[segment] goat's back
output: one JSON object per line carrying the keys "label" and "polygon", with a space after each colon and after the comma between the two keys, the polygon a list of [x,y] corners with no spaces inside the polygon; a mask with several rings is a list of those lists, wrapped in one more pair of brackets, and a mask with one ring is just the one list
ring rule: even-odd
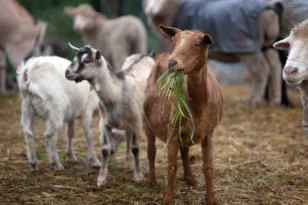
{"label": "goat's back", "polygon": [[[90,105],[90,110],[96,109],[98,105],[98,98],[94,92],[90,90],[90,85],[86,82],[76,83],[65,78],[65,71],[71,62],[66,59],[54,56],[49,56],[45,57],[40,57],[32,58],[19,66],[17,72],[18,85],[24,99],[31,96],[35,103],[32,103],[37,112],[47,113],[49,109],[54,109],[54,111],[62,112],[65,117],[70,119],[80,117],[87,105]],[[45,113],[40,116],[44,117]]]}

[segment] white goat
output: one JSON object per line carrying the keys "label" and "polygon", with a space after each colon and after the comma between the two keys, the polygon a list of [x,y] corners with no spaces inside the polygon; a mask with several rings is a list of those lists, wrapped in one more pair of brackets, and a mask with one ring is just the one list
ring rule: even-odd
{"label": "white goat", "polygon": [[[139,155],[139,151],[137,139],[142,135],[142,108],[144,97],[144,92],[147,80],[155,61],[150,57],[143,56],[139,54],[129,57],[124,65],[126,69],[120,72],[116,73],[113,71],[108,62],[101,54],[100,51],[94,49],[89,46],[78,48],[71,46],[76,53],[76,56],[69,67],[67,68],[66,75],[67,79],[75,81],[88,80],[98,95],[101,103],[106,110],[107,119],[105,125],[101,124],[101,129],[105,129],[106,131],[103,137],[102,156],[102,166],[98,177],[97,184],[99,186],[107,184],[108,168],[107,166],[111,151],[111,144],[110,146],[111,137],[110,128],[116,128],[125,130],[127,142],[127,149],[131,148],[134,159],[134,175],[135,181],[139,181],[143,180],[143,175],[140,168]],[[131,66],[127,66],[129,62],[133,62]]]}
{"label": "white goat", "polygon": [[136,53],[146,53],[147,49],[147,35],[145,27],[141,21],[137,17],[130,15],[123,16],[113,19],[109,19],[97,12],[89,4],[81,4],[77,7],[66,7],[65,12],[68,16],[72,16],[74,19],[74,30],[78,32],[82,35],[84,42],[96,48],[101,49],[103,55],[110,63],[115,70],[119,72],[125,59],[125,58]]}
{"label": "white goat", "polygon": [[291,31],[290,35],[284,39],[275,43],[274,46],[276,49],[285,50],[289,50],[289,53],[287,61],[283,69],[283,78],[288,84],[297,86],[301,94],[301,99],[303,107],[303,132],[305,137],[308,137],[308,52],[307,48],[308,38],[307,40],[308,32],[308,20],[306,20],[301,23],[295,26]]}
{"label": "white goat", "polygon": [[55,170],[59,171],[64,169],[60,161],[56,148],[56,143],[60,130],[66,122],[67,126],[67,140],[66,155],[68,161],[75,161],[76,157],[73,151],[72,140],[74,133],[74,119],[80,118],[88,146],[88,155],[90,162],[93,167],[100,167],[101,165],[93,148],[91,125],[94,110],[98,109],[99,100],[94,91],[90,91],[90,86],[86,81],[78,84],[67,80],[65,77],[65,69],[69,66],[71,62],[63,58],[52,56],[54,57],[40,57],[32,58],[20,65],[17,70],[18,76],[18,84],[22,98],[22,111],[21,122],[23,129],[30,164],[33,169],[38,169],[37,161],[34,143],[33,122],[34,115],[46,121],[46,126],[44,134],[45,144],[50,162]]}

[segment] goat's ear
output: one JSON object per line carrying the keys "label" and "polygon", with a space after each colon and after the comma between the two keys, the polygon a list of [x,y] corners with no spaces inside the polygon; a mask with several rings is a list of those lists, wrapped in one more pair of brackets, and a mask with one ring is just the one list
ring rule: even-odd
{"label": "goat's ear", "polygon": [[153,60],[156,56],[156,53],[153,51],[152,50],[148,56],[153,58]]}
{"label": "goat's ear", "polygon": [[68,44],[72,50],[76,53],[80,52],[79,51],[79,48],[78,48],[74,46],[69,42],[68,43]]}
{"label": "goat's ear", "polygon": [[203,43],[206,45],[211,45],[213,42],[212,38],[208,35],[206,34],[204,34],[203,37]]}
{"label": "goat's ear", "polygon": [[64,9],[64,13],[69,16],[75,16],[76,12],[76,9],[73,7],[65,7]]}
{"label": "goat's ear", "polygon": [[96,61],[99,61],[101,58],[101,53],[98,49],[96,52],[95,50],[95,57]]}
{"label": "goat's ear", "polygon": [[273,47],[277,49],[278,50],[288,50],[290,46],[289,39],[289,37],[286,38],[277,42],[273,44]]}
{"label": "goat's ear", "polygon": [[160,24],[159,27],[162,33],[166,35],[166,36],[170,36],[172,37],[176,35],[176,33],[180,32],[181,30],[174,27],[168,27],[164,25]]}

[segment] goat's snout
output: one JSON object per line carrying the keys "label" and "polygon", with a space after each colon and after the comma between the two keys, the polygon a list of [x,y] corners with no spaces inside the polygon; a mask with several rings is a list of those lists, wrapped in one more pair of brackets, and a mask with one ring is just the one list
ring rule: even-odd
{"label": "goat's snout", "polygon": [[298,73],[298,68],[297,67],[287,66],[285,68],[284,66],[283,72],[288,75],[293,75]]}
{"label": "goat's snout", "polygon": [[168,69],[169,69],[176,65],[177,63],[177,62],[173,60],[169,60],[168,63]]}

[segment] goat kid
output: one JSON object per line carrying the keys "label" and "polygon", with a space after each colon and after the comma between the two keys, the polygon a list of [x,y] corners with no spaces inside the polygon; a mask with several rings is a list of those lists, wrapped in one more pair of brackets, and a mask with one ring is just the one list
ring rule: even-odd
{"label": "goat kid", "polygon": [[85,80],[89,82],[99,97],[100,101],[100,108],[101,112],[106,111],[106,120],[105,125],[101,124],[101,129],[106,131],[103,136],[102,155],[102,167],[98,176],[97,185],[99,186],[107,184],[108,168],[108,163],[111,153],[110,141],[112,137],[110,131],[112,128],[116,128],[124,130],[126,134],[127,146],[127,153],[131,151],[133,153],[134,161],[134,175],[135,181],[139,181],[143,180],[143,175],[140,167],[138,141],[142,132],[142,104],[144,96],[144,91],[147,79],[154,62],[152,58],[146,57],[140,58],[136,64],[137,65],[144,61],[150,61],[144,66],[128,66],[124,65],[127,69],[117,73],[115,73],[105,58],[101,54],[99,50],[86,46],[80,49],[70,45],[72,49],[76,52],[76,56],[66,71],[66,78],[78,82]]}
{"label": "goat kid", "polygon": [[22,97],[21,116],[21,122],[23,129],[30,164],[34,170],[38,170],[38,165],[35,151],[33,125],[34,117],[38,117],[46,122],[46,126],[44,134],[45,144],[49,160],[55,171],[63,170],[64,168],[59,159],[56,147],[57,138],[62,127],[66,123],[67,142],[66,151],[67,161],[74,161],[77,159],[73,151],[72,141],[74,134],[74,123],[75,119],[80,119],[84,132],[88,146],[88,156],[92,167],[100,167],[101,165],[97,157],[93,147],[91,125],[94,111],[98,109],[99,100],[95,93],[89,91],[89,85],[85,82],[78,84],[68,81],[65,77],[65,69],[71,62],[63,58],[57,57],[36,57],[28,60],[20,65],[17,70],[18,76],[17,75],[18,85]]}
{"label": "goat kid", "polygon": [[184,89],[188,98],[188,105],[193,116],[194,121],[195,133],[193,138],[194,144],[201,144],[202,148],[203,162],[203,171],[206,182],[206,191],[205,198],[208,205],[218,204],[214,195],[213,180],[213,143],[212,139],[216,128],[222,119],[223,105],[223,98],[221,89],[214,76],[208,69],[207,62],[208,49],[212,41],[211,37],[200,32],[188,30],[182,31],[176,28],[160,25],[161,32],[167,36],[172,37],[173,41],[173,50],[171,54],[165,53],[157,57],[155,66],[154,66],[150,75],[145,93],[144,107],[144,130],[148,139],[148,148],[149,172],[148,181],[149,185],[156,185],[155,168],[155,158],[156,152],[155,141],[156,135],[161,141],[168,142],[168,181],[163,200],[163,204],[171,204],[174,198],[174,181],[178,167],[177,162],[177,154],[180,149],[183,162],[184,174],[184,178],[188,185],[195,186],[196,182],[192,174],[189,162],[189,149],[193,144],[190,139],[190,135],[192,130],[192,121],[183,117],[181,131],[182,145],[178,135],[177,125],[173,127],[172,121],[175,110],[170,103],[164,103],[164,96],[160,95],[156,87],[156,82],[161,75],[168,69],[169,71],[184,70],[185,76],[184,85]]}

